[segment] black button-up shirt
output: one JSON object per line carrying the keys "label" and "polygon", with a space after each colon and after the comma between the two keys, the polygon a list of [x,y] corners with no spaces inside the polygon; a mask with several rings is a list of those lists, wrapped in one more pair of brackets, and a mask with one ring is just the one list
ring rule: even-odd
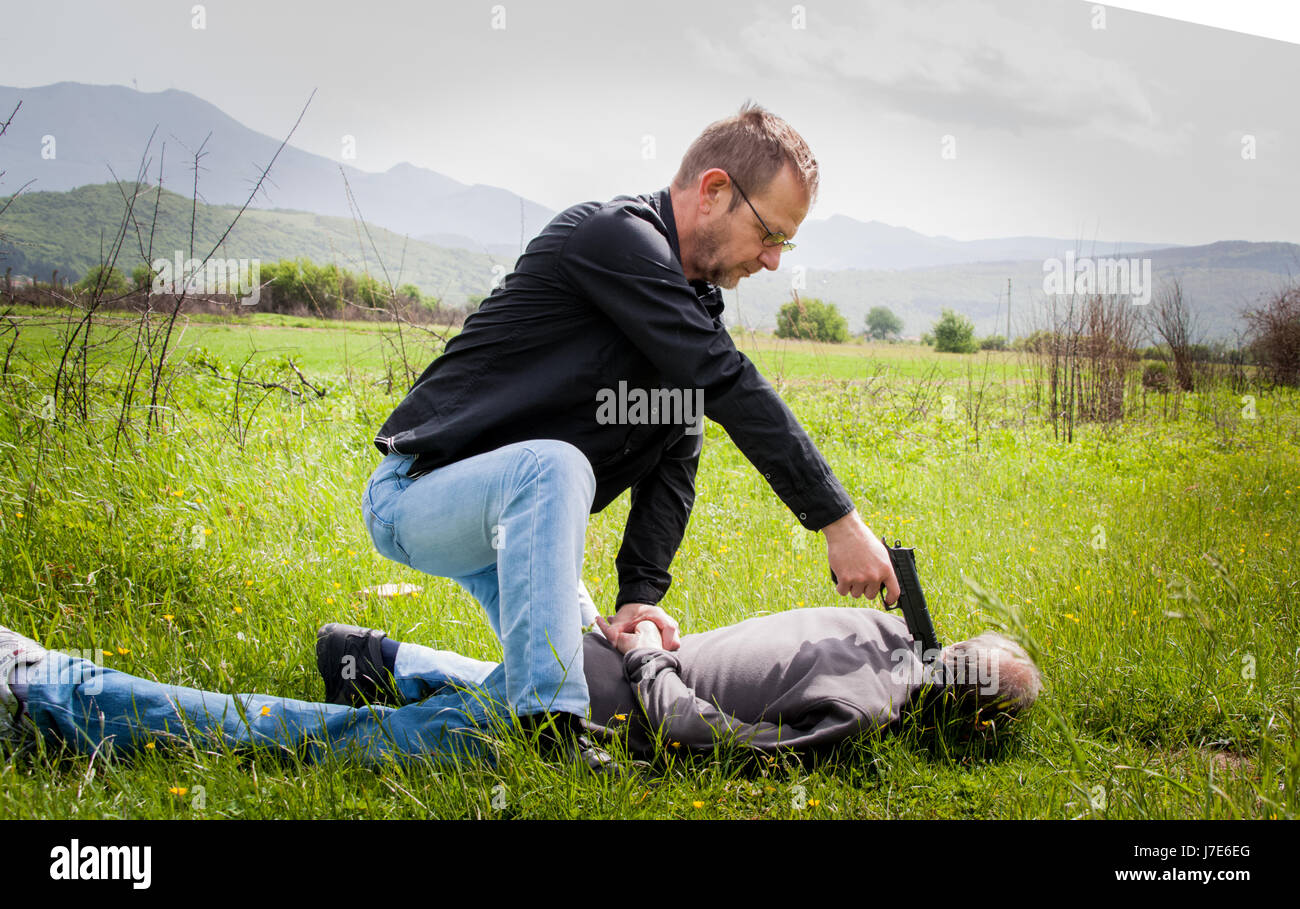
{"label": "black button-up shirt", "polygon": [[723,303],[720,287],[685,277],[668,187],[654,193],[575,205],[557,215],[527,247],[514,269],[469,318],[383,424],[374,440],[381,453],[417,454],[411,476],[514,442],[542,438],[568,441],[587,455],[597,479],[592,514],[602,510],[625,489],[632,488],[629,516],[618,557],[619,591],[616,603],[658,603],[672,582],[668,569],[681,541],[695,499],[694,480],[702,444],[702,426],[667,422],[678,410],[648,418],[628,408],[629,422],[610,422],[599,393],[614,397],[623,381],[632,390],[676,389],[689,396],[702,389],[704,414],[721,425],[805,528],[818,531],[853,510],[853,503],[788,407],[750,361],[737,350],[721,319]]}

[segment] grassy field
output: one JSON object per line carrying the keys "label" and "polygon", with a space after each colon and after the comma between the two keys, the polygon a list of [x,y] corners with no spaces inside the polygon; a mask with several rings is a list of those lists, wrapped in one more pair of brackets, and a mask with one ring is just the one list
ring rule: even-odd
{"label": "grassy field", "polygon": [[[726,752],[699,759],[665,753],[651,776],[615,783],[594,781],[511,744],[497,767],[315,765],[290,754],[202,747],[157,750],[130,760],[43,750],[7,759],[0,771],[0,816],[15,818],[182,817],[1073,818],[1295,818],[1300,752],[1296,742],[1300,403],[1294,391],[1253,389],[1251,403],[1221,388],[1170,398],[1132,387],[1124,422],[1077,426],[1072,443],[1058,440],[1036,404],[1033,364],[1013,354],[946,356],[915,345],[797,345],[744,334],[737,341],[777,387],[828,459],[873,531],[917,548],[920,574],[938,631],[945,642],[1004,627],[1039,659],[1046,693],[1013,736],[975,745],[917,731],[851,742],[828,764],[742,767]],[[96,326],[86,358],[87,396],[50,401],[64,327],[22,319],[0,390],[0,621],[56,648],[102,648],[109,666],[174,684],[320,700],[313,631],[331,619],[383,627],[394,637],[495,660],[500,650],[476,603],[451,581],[420,575],[375,553],[360,519],[360,490],[380,458],[370,439],[438,347],[436,339],[409,329],[260,318],[234,326],[196,318],[184,326],[160,426],[147,430],[146,395],[131,401],[129,439],[115,437],[123,405],[118,380],[134,336],[125,323]],[[802,530],[718,425],[707,426],[696,503],[664,605],[687,633],[798,606],[879,606],[837,597],[828,579],[824,539]],[[607,612],[617,591],[614,562],[627,512],[626,494],[589,523],[585,581]],[[386,600],[359,592],[373,584],[419,584],[419,594]],[[252,354],[242,376],[271,386],[237,390],[232,377]]]}

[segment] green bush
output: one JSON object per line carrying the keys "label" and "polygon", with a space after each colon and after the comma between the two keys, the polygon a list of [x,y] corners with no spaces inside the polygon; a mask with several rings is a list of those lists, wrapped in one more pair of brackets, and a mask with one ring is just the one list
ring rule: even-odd
{"label": "green bush", "polygon": [[974,326],[968,318],[948,309],[943,309],[940,320],[934,325],[935,349],[940,352],[969,353],[976,351],[977,347],[974,337]]}
{"label": "green bush", "polygon": [[1007,349],[1006,339],[1000,335],[991,335],[980,339],[978,346],[980,350],[985,350],[1002,351]]}
{"label": "green bush", "polygon": [[1145,388],[1160,391],[1169,391],[1171,382],[1169,365],[1163,362],[1155,362],[1146,364],[1142,376],[1142,383]]}
{"label": "green bush", "polygon": [[115,268],[103,265],[93,267],[80,281],[75,284],[73,290],[80,294],[97,294],[103,298],[109,298],[123,296],[131,290],[126,278]]}
{"label": "green bush", "polygon": [[836,343],[845,343],[848,339],[848,323],[833,303],[826,303],[816,298],[808,298],[787,303],[778,311],[776,337],[791,339],[802,339]]}
{"label": "green bush", "polygon": [[131,273],[131,281],[136,290],[150,292],[157,273],[148,264],[142,264],[135,267]]}

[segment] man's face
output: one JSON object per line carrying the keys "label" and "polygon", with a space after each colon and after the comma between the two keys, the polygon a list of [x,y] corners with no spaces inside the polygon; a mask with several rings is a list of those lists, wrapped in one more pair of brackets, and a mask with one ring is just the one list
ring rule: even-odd
{"label": "man's face", "polygon": [[[725,202],[703,217],[696,233],[696,260],[698,272],[704,280],[726,289],[734,289],[741,279],[764,268],[774,270],[779,267],[781,251],[779,246],[764,246],[762,242],[766,232],[755,211],[770,230],[784,233],[787,239],[793,238],[808,209],[807,197],[796,179],[793,168],[788,165],[768,187],[756,194],[746,187],[753,210],[741,199],[737,208],[728,213]],[[727,191],[740,197],[732,183]]]}

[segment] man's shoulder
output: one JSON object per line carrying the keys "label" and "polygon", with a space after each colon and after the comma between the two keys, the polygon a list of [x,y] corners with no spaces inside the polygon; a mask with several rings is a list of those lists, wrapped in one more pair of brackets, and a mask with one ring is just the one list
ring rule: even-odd
{"label": "man's shoulder", "polygon": [[906,623],[902,617],[877,608],[849,606],[827,606],[787,609],[750,617],[731,627],[741,627],[766,634],[779,633],[784,635],[840,632],[886,640],[908,635]]}
{"label": "man's shoulder", "polygon": [[669,228],[657,203],[657,192],[638,195],[622,194],[604,202],[588,201],[572,205],[553,219],[551,226],[567,235],[566,246],[588,252],[618,249],[621,253],[636,249],[638,253],[657,256],[672,255]]}

